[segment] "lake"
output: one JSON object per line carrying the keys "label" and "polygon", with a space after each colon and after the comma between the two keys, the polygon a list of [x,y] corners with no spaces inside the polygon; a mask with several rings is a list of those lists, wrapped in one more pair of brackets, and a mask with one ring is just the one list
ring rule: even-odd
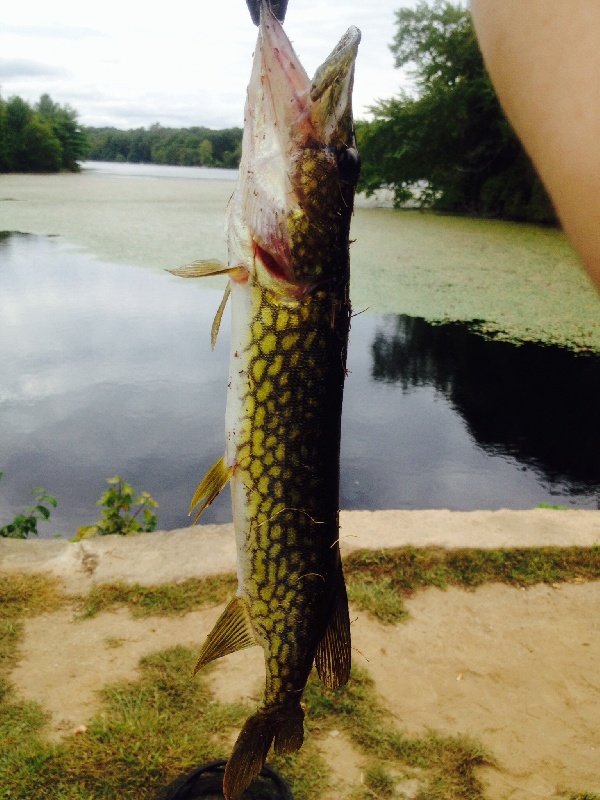
{"label": "lake", "polygon": [[[189,500],[205,471],[223,451],[228,358],[228,317],[224,319],[215,352],[210,351],[210,327],[222,293],[217,283],[179,280],[158,268],[156,247],[148,254],[143,235],[153,242],[182,233],[163,266],[185,263],[183,251],[197,238],[196,257],[222,253],[223,198],[231,194],[233,175],[199,175],[134,165],[105,165],[86,176],[11,176],[1,182],[0,229],[34,232],[4,236],[0,241],[0,424],[0,525],[28,504],[32,487],[41,485],[58,498],[59,506],[41,530],[43,536],[72,535],[77,527],[99,519],[95,502],[105,487],[104,480],[117,473],[139,490],[149,491],[159,503],[160,528],[186,526]],[[596,509],[600,495],[600,414],[600,358],[595,353],[579,353],[554,345],[485,340],[464,323],[435,324],[408,313],[374,313],[370,310],[353,317],[343,418],[341,504],[344,509],[421,508],[477,509],[530,508],[541,503]],[[206,522],[227,522],[231,517],[227,491],[203,515]],[[372,208],[357,216],[360,226],[384,224],[398,212]],[[195,190],[198,223],[192,232],[181,220],[188,210],[180,195]],[[122,215],[113,209],[127,203],[128,241],[116,233]],[[131,235],[140,245],[142,254],[131,263]],[[564,242],[558,237],[556,250],[564,262]],[[545,248],[556,234],[543,232]],[[62,177],[65,206],[59,204]]]}

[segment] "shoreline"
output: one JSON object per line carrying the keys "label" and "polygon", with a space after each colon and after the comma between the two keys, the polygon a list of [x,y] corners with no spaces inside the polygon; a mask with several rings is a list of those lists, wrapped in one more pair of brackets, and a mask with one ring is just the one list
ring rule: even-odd
{"label": "shoreline", "polygon": [[[559,345],[575,352],[600,354],[600,329],[598,325],[598,295],[562,231],[528,224],[478,218],[424,214],[420,211],[373,207],[369,199],[357,204],[352,224],[352,274],[351,293],[354,306],[376,314],[404,314],[438,323],[450,321],[479,324],[478,330],[485,336],[515,342],[532,342]],[[187,180],[174,177],[144,177],[85,171],[78,174],[36,175],[7,174],[4,179],[3,226],[6,230],[58,236],[63,244],[82,248],[101,261],[159,270],[204,258],[228,259],[224,229],[225,212],[233,186],[230,180]],[[223,279],[205,278],[203,286],[223,287]]]}
{"label": "shoreline", "polygon": [[[61,580],[70,595],[88,591],[93,585],[113,581],[154,585],[234,571],[236,560],[233,524],[199,526],[141,534],[136,536],[100,536],[79,542],[37,539],[22,540],[0,539],[0,573],[50,573]],[[342,511],[340,515],[340,543],[342,555],[358,550],[380,550],[406,546],[425,547],[492,549],[524,547],[569,546],[590,547],[600,545],[600,511],[538,509],[519,511],[502,509],[497,511],[451,511],[445,510],[393,511]]]}
{"label": "shoreline", "polygon": [[[363,610],[352,607],[354,662],[371,676],[379,702],[389,709],[398,731],[414,739],[434,730],[439,737],[472,737],[494,756],[495,764],[476,768],[487,800],[582,797],[598,790],[597,681],[593,680],[600,655],[597,614],[600,597],[600,581],[537,584],[528,588],[489,583],[474,589],[428,587],[406,599],[407,620],[387,626]],[[234,571],[235,546],[232,525],[208,525],[129,537],[105,536],[76,543],[56,540],[0,540],[0,574],[49,572],[61,580],[74,601],[30,615],[24,609],[18,657],[8,670],[19,699],[36,702],[49,716],[43,735],[51,741],[70,741],[73,735],[87,736],[90,725],[108,712],[100,689],[139,682],[141,659],[178,646],[197,652],[225,605],[221,604],[171,616],[136,616],[131,608],[120,606],[83,618],[76,614],[78,597],[99,583],[133,582],[151,585]],[[405,546],[498,548],[578,545],[588,547],[600,544],[600,511],[568,511],[539,509],[522,511],[341,511],[341,551]],[[249,648],[217,661],[206,679],[217,703],[258,704],[264,683],[264,657],[261,648]],[[314,734],[315,745],[332,766],[330,786],[322,800],[350,800],[362,786],[369,763],[344,732]],[[399,786],[419,786],[430,777],[426,774]]]}

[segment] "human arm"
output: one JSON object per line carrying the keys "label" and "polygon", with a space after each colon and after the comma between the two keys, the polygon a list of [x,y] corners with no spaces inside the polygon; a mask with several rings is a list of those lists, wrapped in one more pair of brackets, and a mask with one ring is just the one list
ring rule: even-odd
{"label": "human arm", "polygon": [[471,0],[473,20],[486,65],[503,108],[535,165],[551,197],[564,228],[593,280],[600,289],[600,4],[597,0],[577,0],[567,3],[561,0]]}

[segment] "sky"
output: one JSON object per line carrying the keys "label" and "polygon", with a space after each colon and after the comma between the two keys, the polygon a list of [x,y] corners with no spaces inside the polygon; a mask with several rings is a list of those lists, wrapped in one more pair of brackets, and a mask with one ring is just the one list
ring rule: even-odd
{"label": "sky", "polygon": [[[82,125],[127,128],[147,127],[157,122],[170,127],[206,126],[214,129],[242,125],[246,89],[257,32],[243,0],[174,0],[152,3],[134,3],[123,0],[105,0],[101,3],[74,2],[70,0],[26,0],[0,4],[0,94],[5,100],[16,94],[33,105],[44,92],[61,105],[69,105],[77,111]],[[409,82],[404,72],[395,68],[389,47],[396,29],[394,12],[401,7],[414,7],[417,0],[289,0],[285,28],[306,70],[311,77],[350,25],[355,25],[363,31],[355,77],[354,108],[355,118],[368,118],[367,108],[377,100],[390,98]]]}

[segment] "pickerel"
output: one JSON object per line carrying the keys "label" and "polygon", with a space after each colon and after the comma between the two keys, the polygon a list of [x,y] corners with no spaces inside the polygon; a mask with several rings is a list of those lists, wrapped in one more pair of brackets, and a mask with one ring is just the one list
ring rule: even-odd
{"label": "pickerel", "polygon": [[225,770],[224,789],[226,800],[236,800],[261,771],[272,743],[277,754],[299,750],[303,741],[302,694],[314,662],[324,685],[337,688],[348,681],[351,658],[349,611],[339,551],[339,457],[342,399],[351,311],[349,299],[349,230],[359,166],[351,110],[351,94],[360,32],[352,26],[310,81],[279,22],[262,0],[259,33],[248,90],[239,181],[228,207],[228,264],[201,261],[172,272],[189,278],[226,272],[230,280],[213,326],[213,344],[228,295],[232,300],[232,339],[226,422],[226,451],[201,482],[191,504],[200,514],[230,480],[238,559],[238,592],[223,612],[202,648],[196,669],[226,654],[258,644],[265,652],[266,688],[263,705],[243,726]]}

